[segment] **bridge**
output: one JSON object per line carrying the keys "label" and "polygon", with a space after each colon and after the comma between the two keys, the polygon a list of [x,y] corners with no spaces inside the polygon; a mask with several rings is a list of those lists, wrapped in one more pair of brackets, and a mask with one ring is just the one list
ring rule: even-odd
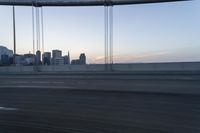
{"label": "bridge", "polygon": [[113,10],[113,6],[122,5],[138,4],[159,3],[168,2],[172,2],[189,1],[187,0],[0,0],[0,5],[8,5],[13,6],[13,41],[14,59],[15,61],[16,47],[16,41],[15,20],[15,6],[32,6],[32,17],[33,37],[33,52],[34,54],[36,50],[40,50],[42,46],[42,51],[44,51],[44,43],[43,22],[43,6],[104,6],[104,22],[105,30],[104,28],[105,33],[104,38],[104,45],[105,53],[104,51],[105,59],[105,67],[108,71],[112,70],[113,58]]}
{"label": "bridge", "polygon": [[188,1],[186,0],[0,0],[0,5],[10,5],[27,6],[61,6],[105,6],[110,5],[108,6],[120,5],[137,4],[155,3],[163,2],[167,2],[184,1]]}
{"label": "bridge", "polygon": [[[59,69],[52,66],[40,68],[41,72],[35,73],[33,67],[28,67],[24,68],[18,67],[2,67],[0,70],[0,132],[5,133],[20,133],[24,132],[33,133],[93,133],[97,132],[114,133],[175,133],[179,132],[184,133],[196,133],[200,132],[199,124],[200,122],[200,66],[200,62],[195,63],[139,64],[127,64],[122,66],[118,64],[113,65],[113,72],[107,71],[105,73],[103,65],[86,65],[79,68],[61,67]],[[163,2],[173,2],[182,0],[75,0],[0,0],[0,5],[9,5],[13,6],[13,35],[15,39],[15,6],[32,6],[33,20],[39,21],[38,12],[42,10],[42,6],[105,6],[105,63],[108,69],[112,68],[112,49],[113,45],[112,40],[112,7],[116,5],[152,3]],[[33,35],[36,35],[36,43],[33,38],[33,52],[36,44],[39,49],[40,42],[38,30],[39,25],[33,22]],[[14,50],[16,47],[16,41],[14,38]],[[51,73],[55,68],[58,72]]]}

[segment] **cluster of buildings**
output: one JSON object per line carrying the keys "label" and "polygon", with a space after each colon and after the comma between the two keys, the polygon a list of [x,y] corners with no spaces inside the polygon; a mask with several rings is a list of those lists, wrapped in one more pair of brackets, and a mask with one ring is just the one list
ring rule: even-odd
{"label": "cluster of buildings", "polygon": [[34,65],[70,65],[82,65],[86,64],[86,55],[83,53],[81,53],[78,59],[72,60],[70,62],[70,56],[69,51],[67,55],[63,56],[62,55],[62,51],[60,50],[52,50],[52,54],[51,52],[44,52],[42,55],[40,50],[36,51],[36,54],[32,54],[30,53],[22,55],[17,55],[19,54],[13,55],[13,51],[6,48],[7,47],[0,46],[0,64],[1,66],[5,66],[14,64],[19,65],[25,65],[29,66]]}
{"label": "cluster of buildings", "polygon": [[8,49],[9,48],[3,47],[5,46],[0,46],[0,65],[9,65],[13,63],[13,51]]}

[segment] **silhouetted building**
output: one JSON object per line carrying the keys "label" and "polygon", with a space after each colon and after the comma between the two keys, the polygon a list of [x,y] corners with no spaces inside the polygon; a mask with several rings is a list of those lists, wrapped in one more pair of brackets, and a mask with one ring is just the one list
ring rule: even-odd
{"label": "silhouetted building", "polygon": [[58,50],[52,50],[52,57],[53,55],[52,60],[52,64],[55,65],[63,65],[64,63],[64,59],[62,57],[62,51]]}
{"label": "silhouetted building", "polygon": [[25,64],[23,65],[32,65],[36,62],[35,61],[36,56],[33,54],[29,54],[31,53],[27,54],[24,54],[24,59],[25,63],[24,61]]}
{"label": "silhouetted building", "polygon": [[58,58],[62,57],[62,51],[58,50],[52,50],[52,55],[53,57],[51,58]]}
{"label": "silhouetted building", "polygon": [[[8,49],[7,47],[1,46],[0,47],[0,64],[2,65],[3,64],[8,65],[6,64],[12,64],[14,62],[10,63],[9,63],[9,59],[13,57],[13,51]],[[3,62],[2,61],[1,57],[4,57]],[[8,63],[7,62],[7,58],[8,58]],[[7,56],[8,56],[8,57],[7,57]]]}
{"label": "silhouetted building", "polygon": [[50,65],[51,63],[51,53],[49,52],[45,52],[42,56],[43,64],[46,65]]}
{"label": "silhouetted building", "polygon": [[64,58],[62,57],[60,58],[55,58],[54,61],[54,65],[64,65]]}
{"label": "silhouetted building", "polygon": [[9,64],[13,64],[13,57],[10,57],[9,60]]}
{"label": "silhouetted building", "polygon": [[86,64],[86,57],[84,53],[82,53],[81,55],[80,53],[79,59],[75,59],[71,61],[71,64],[74,65],[82,65]]}
{"label": "silhouetted building", "polygon": [[81,65],[86,64],[86,57],[84,53],[80,54],[79,58],[79,62]]}
{"label": "silhouetted building", "polygon": [[67,55],[63,57],[64,59],[64,64],[70,64],[70,55],[68,50],[68,55]]}
{"label": "silhouetted building", "polygon": [[41,51],[37,50],[39,51],[36,51],[36,65],[40,65],[41,63]]}
{"label": "silhouetted building", "polygon": [[64,61],[65,66],[66,64],[70,64],[69,59],[69,57],[67,55],[63,57]]}
{"label": "silhouetted building", "polygon": [[15,64],[18,65],[23,65],[25,63],[24,56],[25,55],[20,55],[16,54],[15,57]]}
{"label": "silhouetted building", "polygon": [[1,56],[1,60],[0,64],[5,66],[9,65],[9,56],[4,54],[2,55]]}
{"label": "silhouetted building", "polygon": [[78,59],[73,60],[71,61],[71,65],[79,65],[80,64],[80,60]]}

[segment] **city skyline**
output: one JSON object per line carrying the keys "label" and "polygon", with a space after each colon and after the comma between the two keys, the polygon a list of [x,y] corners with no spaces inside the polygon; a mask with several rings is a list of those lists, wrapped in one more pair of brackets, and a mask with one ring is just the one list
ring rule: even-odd
{"label": "city skyline", "polygon": [[86,54],[82,52],[82,53],[79,54],[79,58],[72,59],[70,58],[71,56],[69,50],[67,54],[63,54],[62,50],[54,49],[50,52],[44,51],[46,52],[40,52],[42,51],[38,50],[34,53],[28,52],[30,53],[21,54],[17,54],[19,53],[14,54],[13,51],[4,46],[1,46],[0,44],[0,66],[9,66],[14,64],[17,65],[55,65],[83,65],[87,64]]}
{"label": "city skyline", "polygon": [[[200,28],[198,25],[200,22],[200,2],[196,1],[190,1],[186,2],[178,2],[168,3],[126,6],[120,6],[114,7],[114,63],[137,62],[153,62],[186,61],[199,61],[200,57],[199,53],[200,45],[199,47],[200,41],[198,38],[200,33]],[[55,7],[44,7],[44,27],[45,51],[50,51],[53,47],[57,47],[67,54],[67,50],[72,51],[72,58],[77,57],[81,50],[86,52],[89,58],[88,63],[104,63],[104,25],[103,21],[104,9],[103,7],[63,7],[59,8]],[[17,53],[25,54],[25,51],[32,51],[31,7],[16,7],[16,16],[17,48]],[[4,19],[0,23],[0,29],[1,27],[0,36],[1,36],[0,43],[5,45],[10,49],[12,49],[12,26],[11,7],[5,6],[0,6],[0,17]]]}

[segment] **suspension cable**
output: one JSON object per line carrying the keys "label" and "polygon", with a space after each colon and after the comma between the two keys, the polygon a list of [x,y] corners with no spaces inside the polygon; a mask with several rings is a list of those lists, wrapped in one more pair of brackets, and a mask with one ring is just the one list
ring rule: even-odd
{"label": "suspension cable", "polygon": [[14,64],[16,64],[15,60],[16,56],[16,32],[15,19],[15,7],[13,4],[13,36],[14,50],[13,63]]}
{"label": "suspension cable", "polygon": [[43,7],[41,7],[41,30],[42,34],[41,32],[42,36],[42,53],[44,53],[44,30],[43,17]]}
{"label": "suspension cable", "polygon": [[32,6],[32,23],[33,37],[33,54],[35,54],[35,17],[34,19],[35,16],[35,12],[34,14],[35,9],[34,11],[34,6]]}
{"label": "suspension cable", "polygon": [[110,18],[109,22],[110,22],[109,24],[110,28],[109,26],[110,32],[110,62],[108,63],[113,64],[113,6],[112,5],[108,7],[110,8],[109,12],[109,20]]}
{"label": "suspension cable", "polygon": [[104,37],[105,41],[105,62],[106,66],[108,63],[108,7],[106,4],[104,7],[104,19],[105,23],[104,21],[105,25],[104,23],[105,29],[105,39]]}

